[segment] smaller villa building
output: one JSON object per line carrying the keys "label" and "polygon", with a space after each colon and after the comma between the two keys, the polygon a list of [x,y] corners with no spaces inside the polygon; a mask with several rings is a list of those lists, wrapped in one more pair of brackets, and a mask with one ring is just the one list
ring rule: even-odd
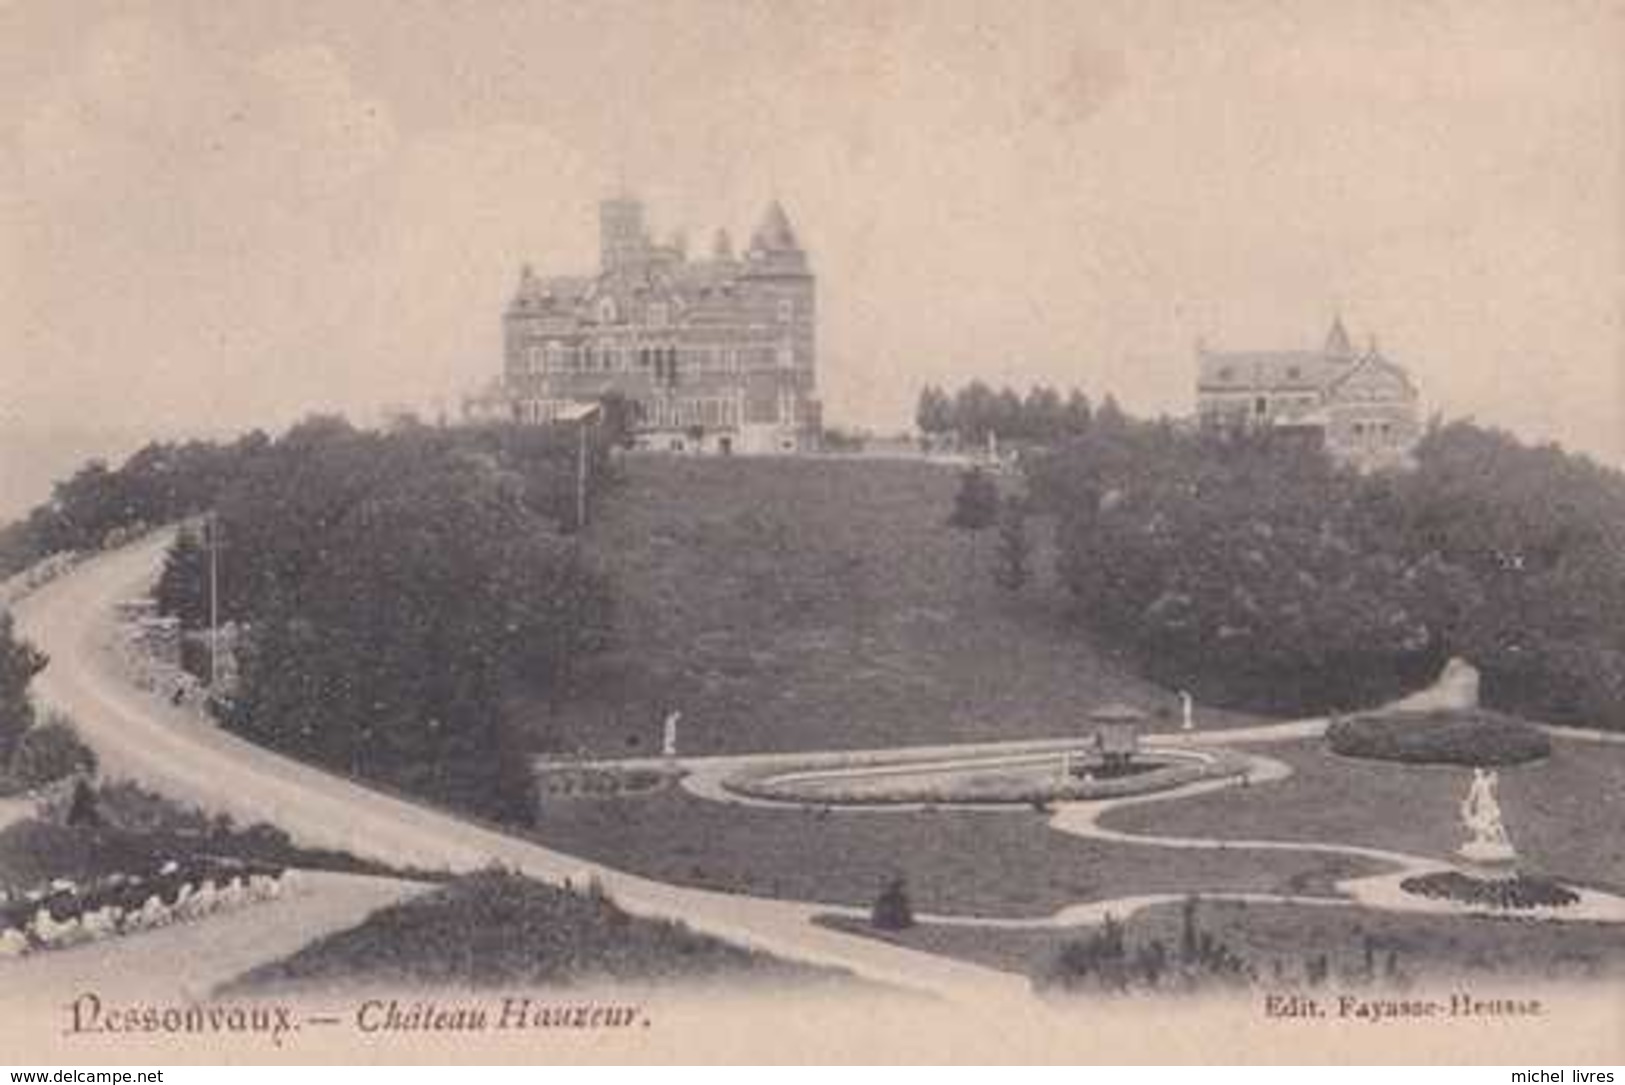
{"label": "smaller villa building", "polygon": [[1203,430],[1234,433],[1265,430],[1292,434],[1323,447],[1338,461],[1366,471],[1408,467],[1421,432],[1418,391],[1404,368],[1380,354],[1374,340],[1365,352],[1357,354],[1339,317],[1319,350],[1216,351],[1197,345],[1197,415]]}

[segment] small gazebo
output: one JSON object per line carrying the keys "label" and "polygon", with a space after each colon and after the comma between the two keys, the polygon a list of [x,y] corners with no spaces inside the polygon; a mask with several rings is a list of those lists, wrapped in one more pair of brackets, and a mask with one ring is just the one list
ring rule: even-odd
{"label": "small gazebo", "polygon": [[1149,717],[1144,711],[1121,702],[1113,702],[1100,706],[1091,712],[1089,718],[1094,725],[1096,750],[1105,766],[1120,766],[1128,764],[1139,750],[1139,731]]}

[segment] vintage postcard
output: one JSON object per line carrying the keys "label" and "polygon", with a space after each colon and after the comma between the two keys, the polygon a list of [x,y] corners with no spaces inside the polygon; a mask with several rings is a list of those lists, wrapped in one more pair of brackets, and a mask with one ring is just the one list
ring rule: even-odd
{"label": "vintage postcard", "polygon": [[1625,1059],[1625,8],[1604,0],[828,0],[309,0],[15,0],[0,4],[0,1054],[4,1064],[765,1062],[1462,1063],[1582,1066]]}

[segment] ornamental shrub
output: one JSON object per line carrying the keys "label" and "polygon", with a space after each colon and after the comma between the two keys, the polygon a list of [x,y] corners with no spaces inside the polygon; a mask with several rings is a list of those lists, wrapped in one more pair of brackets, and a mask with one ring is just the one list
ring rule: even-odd
{"label": "ornamental shrub", "polygon": [[884,884],[872,907],[871,924],[877,930],[903,930],[914,926],[915,922],[905,880],[901,875],[891,878]]}
{"label": "ornamental shrub", "polygon": [[1326,731],[1331,750],[1344,756],[1422,764],[1447,764],[1477,767],[1521,764],[1549,756],[1551,743],[1545,732],[1521,720],[1485,709],[1371,714],[1336,720]]}
{"label": "ornamental shrub", "polygon": [[82,773],[94,773],[97,763],[94,752],[80,740],[71,723],[62,717],[55,717],[31,728],[22,735],[12,756],[10,772],[23,787],[38,787]]}

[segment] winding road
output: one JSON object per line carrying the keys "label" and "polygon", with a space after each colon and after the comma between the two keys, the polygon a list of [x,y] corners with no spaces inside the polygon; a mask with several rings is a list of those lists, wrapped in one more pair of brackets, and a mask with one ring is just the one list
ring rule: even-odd
{"label": "winding road", "polygon": [[273,822],[304,845],[342,850],[396,866],[467,872],[496,863],[555,884],[598,878],[621,907],[635,915],[680,920],[696,930],[778,956],[847,970],[866,980],[958,1001],[1032,1000],[1022,977],[816,926],[813,917],[832,911],[824,906],[677,887],[621,873],[419,804],[373,790],[235,738],[193,712],[131,685],[115,655],[114,605],[149,589],[171,536],[162,531],[126,548],[93,558],[17,603],[13,609],[20,633],[50,655],[50,663],[32,687],[39,701],[71,715],[109,775],[129,777],[176,799],[247,822]]}
{"label": "winding road", "polygon": [[[783,957],[847,970],[866,980],[982,1006],[999,999],[1032,1001],[1026,978],[830,929],[812,922],[821,915],[863,916],[863,910],[678,887],[613,870],[282,757],[223,732],[196,711],[134,687],[117,656],[113,610],[118,601],[147,592],[170,537],[161,532],[137,544],[91,559],[13,606],[21,633],[51,656],[34,687],[38,699],[71,715],[110,775],[130,777],[175,798],[247,822],[273,822],[305,845],[342,850],[399,867],[465,872],[495,863],[556,884],[597,878],[627,911],[638,915],[679,920],[700,931]],[[1357,905],[1412,912],[1462,914],[1462,906],[1403,893],[1401,879],[1449,865],[1438,860],[1349,844],[1133,835],[1105,829],[1098,819],[1115,806],[1185,796],[1239,782],[1217,779],[1150,796],[1057,805],[1050,826],[1057,831],[1146,847],[1310,851],[1375,859],[1394,870],[1339,883],[1343,898],[1244,893],[1204,893],[1210,899],[1338,906]],[[1166,892],[1075,904],[1042,918],[919,915],[922,922],[1002,929],[1078,927],[1183,897]],[[684,787],[703,798],[736,803],[747,801],[723,787],[730,773],[776,763],[820,764],[835,758],[812,754],[715,757],[685,760]],[[1325,729],[1320,719],[1164,738],[1190,746],[1226,746],[1311,737]],[[1077,745],[1074,739],[909,750],[909,758],[1018,757]],[[1587,890],[1574,907],[1544,911],[1540,918],[1625,921],[1625,899]],[[1248,784],[1266,784],[1291,772],[1280,761],[1248,752]],[[851,812],[883,817],[904,809],[865,807]],[[1618,736],[1563,733],[1575,738],[1617,742]]]}

